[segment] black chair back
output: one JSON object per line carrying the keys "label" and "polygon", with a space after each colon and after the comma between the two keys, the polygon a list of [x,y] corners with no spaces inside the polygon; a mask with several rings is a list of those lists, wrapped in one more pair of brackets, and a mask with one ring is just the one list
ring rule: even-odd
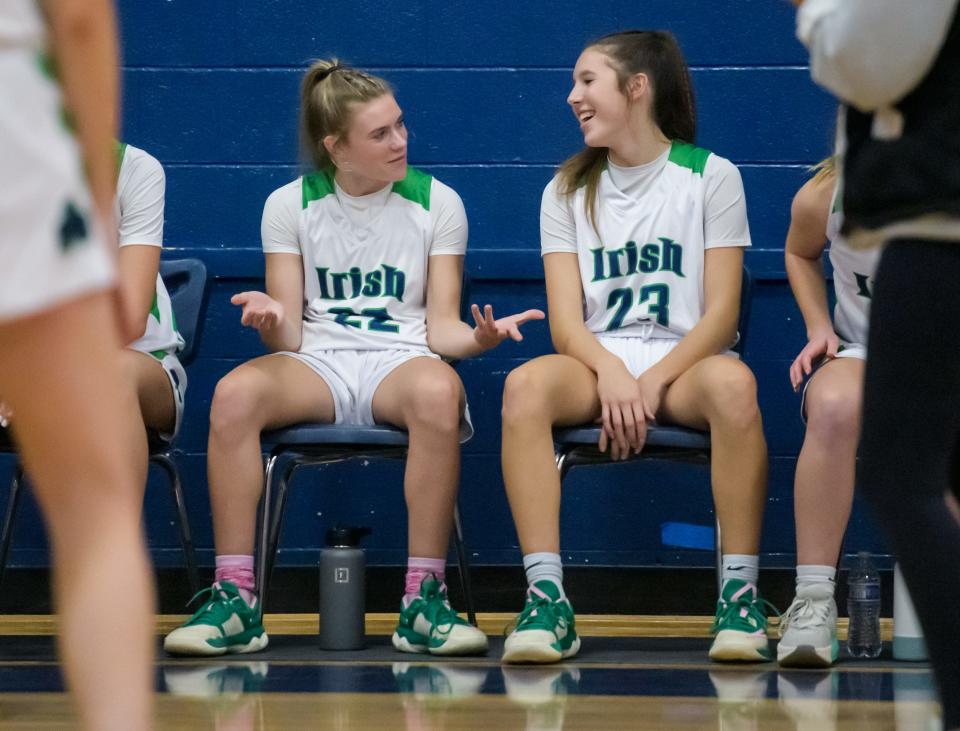
{"label": "black chair back", "polygon": [[161,261],[159,271],[170,296],[177,329],[185,341],[185,346],[178,354],[179,359],[184,366],[194,359],[202,328],[207,301],[207,272],[205,264],[199,258],[186,259]]}

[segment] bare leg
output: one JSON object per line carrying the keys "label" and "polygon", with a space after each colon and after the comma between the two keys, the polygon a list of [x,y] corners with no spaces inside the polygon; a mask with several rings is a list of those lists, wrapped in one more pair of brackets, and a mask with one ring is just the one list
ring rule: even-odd
{"label": "bare leg", "polygon": [[384,378],[374,395],[372,407],[375,421],[407,428],[410,435],[404,482],[404,490],[408,512],[408,555],[426,558],[446,558],[459,479],[460,456],[459,439],[459,424],[465,401],[462,383],[454,370],[447,364],[434,358],[423,357],[410,360],[399,366]]}
{"label": "bare leg", "polygon": [[504,389],[502,424],[502,466],[506,489],[523,554],[539,552],[559,553],[560,480],[554,457],[551,427],[556,424],[564,425],[588,422],[600,414],[596,375],[580,361],[566,355],[548,355],[530,361],[509,373]]}
{"label": "bare leg", "polygon": [[217,383],[211,407],[208,449],[208,477],[217,554],[253,555],[257,510],[263,487],[263,467],[260,448],[261,430],[307,421],[332,422],[335,417],[333,400],[329,388],[321,377],[307,365],[291,357],[277,354],[261,357],[239,366]]}
{"label": "bare leg", "polygon": [[856,454],[859,435],[864,362],[856,358],[841,358],[824,365],[815,374],[807,387],[805,401],[807,420],[806,436],[797,462],[794,495],[798,558],[798,564],[832,566],[836,563],[851,509],[854,487]]}
{"label": "bare leg", "polygon": [[724,553],[754,555],[758,553],[766,491],[767,467],[767,452],[756,395],[756,382],[748,367],[734,357],[718,355],[700,361],[674,381],[667,390],[658,416],[665,422],[710,430],[712,443],[711,474],[715,508],[722,531]]}
{"label": "bare leg", "polygon": [[147,354],[127,348],[122,351],[122,363],[135,384],[140,413],[147,429],[166,432],[173,429],[176,415],[173,388],[167,375],[159,361]]}
{"label": "bare leg", "polygon": [[142,492],[145,488],[148,468],[148,446],[146,429],[161,431],[172,430],[175,420],[175,410],[173,390],[168,377],[160,364],[154,357],[126,348],[120,351],[119,362],[122,370],[135,393],[136,399],[133,403],[136,415],[131,419],[140,422],[140,427],[137,431],[138,437],[133,444],[134,449],[131,455],[134,465],[138,468],[139,484]]}
{"label": "bare leg", "polygon": [[54,310],[0,326],[0,380],[5,398],[16,413],[15,429],[23,461],[30,474],[52,538],[54,561],[54,594],[61,619],[60,647],[68,684],[75,693],[83,723],[89,728],[126,730],[150,728],[155,597],[140,524],[142,486],[131,458],[143,429],[136,418],[135,396],[121,375],[119,338],[110,326],[114,317],[108,294],[100,293],[74,300]]}

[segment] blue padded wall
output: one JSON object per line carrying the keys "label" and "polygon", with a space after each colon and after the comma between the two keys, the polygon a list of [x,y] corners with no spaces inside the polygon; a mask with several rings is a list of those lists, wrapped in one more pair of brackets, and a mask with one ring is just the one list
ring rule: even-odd
{"label": "blue padded wall", "polygon": [[[791,4],[766,0],[611,0],[588,8],[582,2],[419,0],[398,6],[379,2],[320,3],[297,0],[119,1],[124,53],[124,140],[151,151],[165,166],[168,181],[166,255],[204,258],[211,274],[211,298],[198,359],[190,368],[187,414],[178,447],[197,544],[212,563],[212,539],[205,473],[207,414],[215,382],[235,365],[264,351],[255,333],[239,326],[239,312],[228,303],[234,292],[263,286],[258,223],[267,194],[299,173],[296,128],[299,78],[310,59],[333,55],[381,74],[393,83],[411,132],[410,159],[454,187],[464,200],[472,227],[467,266],[473,276],[473,299],[501,313],[546,305],[537,240],[540,192],[557,164],[581,145],[579,130],[565,103],[572,66],[587,39],[623,28],[668,28],[677,35],[692,69],[699,114],[699,144],[735,161],[744,177],[754,245],[747,258],[756,280],[746,360],[756,372],[770,453],[769,496],[762,547],[765,565],[791,565],[795,556],[791,482],[802,435],[797,398],[788,386],[787,367],[804,342],[804,327],[785,280],[782,251],[791,197],[807,175],[805,168],[829,153],[834,105],[809,79],[804,50],[795,39]],[[710,565],[711,553],[663,545],[663,523],[713,524],[708,472],[698,467],[636,463],[625,466],[575,469],[567,481],[562,519],[563,555],[570,563],[628,565]],[[509,344],[460,366],[478,435],[464,449],[461,505],[467,541],[478,563],[518,562],[519,552],[503,490],[499,464],[499,411],[503,378],[518,363],[551,350],[547,326],[535,322],[521,345]],[[400,465],[377,462],[301,470],[295,481],[284,529],[282,563],[313,563],[326,526],[334,520],[366,522],[374,527],[369,556],[374,563],[399,563],[406,557]],[[156,478],[147,493],[146,518],[153,555],[164,565],[181,561],[166,490]],[[19,527],[14,563],[37,566],[47,561],[37,514],[28,511]],[[851,523],[846,550],[886,550],[859,506]]]}

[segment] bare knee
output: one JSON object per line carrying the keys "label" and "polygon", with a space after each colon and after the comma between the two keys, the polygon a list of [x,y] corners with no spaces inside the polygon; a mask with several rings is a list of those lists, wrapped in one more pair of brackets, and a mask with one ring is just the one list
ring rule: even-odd
{"label": "bare knee", "polygon": [[123,385],[127,389],[126,393],[131,394],[139,400],[141,388],[141,367],[139,359],[144,356],[138,352],[127,349],[120,350],[118,361],[119,369],[119,376]]}
{"label": "bare knee", "polygon": [[716,365],[709,377],[707,384],[707,393],[710,410],[711,422],[717,421],[737,429],[747,429],[760,422],[760,413],[757,400],[757,386],[755,378],[750,369],[740,361],[732,358],[717,359]]}
{"label": "bare knee", "polygon": [[430,377],[419,380],[410,396],[407,418],[409,428],[413,430],[426,428],[436,432],[456,433],[459,429],[462,386],[456,374],[452,372],[439,377],[435,374],[430,374]]}
{"label": "bare knee", "polygon": [[505,381],[502,402],[502,420],[504,430],[549,421],[548,398],[542,379],[537,376],[536,368],[528,363],[510,371]]}
{"label": "bare knee", "polygon": [[808,392],[806,401],[807,429],[808,436],[833,444],[854,442],[858,439],[860,424],[860,393],[829,385]]}
{"label": "bare knee", "polygon": [[210,414],[210,428],[211,434],[221,438],[230,438],[251,429],[260,430],[262,426],[262,420],[258,406],[258,396],[256,386],[241,373],[235,371],[228,374],[218,382],[213,395]]}

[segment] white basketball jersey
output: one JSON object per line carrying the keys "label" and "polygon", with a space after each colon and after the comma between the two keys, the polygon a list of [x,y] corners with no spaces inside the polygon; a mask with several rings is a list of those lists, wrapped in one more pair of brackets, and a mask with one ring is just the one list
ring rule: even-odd
{"label": "white basketball jersey", "polygon": [[[120,233],[120,246],[133,245],[162,246],[164,187],[164,175],[158,161],[141,149],[121,143],[117,147],[118,170],[117,191],[115,198],[114,210]],[[177,330],[170,297],[159,273],[156,279],[156,290],[143,335],[128,347],[162,360],[166,355],[175,353],[184,346],[184,340]]]}
{"label": "white basketball jersey", "polygon": [[436,222],[431,214],[431,201],[436,202],[437,187],[445,188],[444,194],[455,199],[462,218],[462,203],[453,191],[423,172],[408,166],[406,178],[376,193],[352,200],[354,206],[363,206],[366,199],[375,200],[362,223],[354,220],[341,199],[331,170],[306,175],[274,192],[270,199],[283,197],[299,188],[300,209],[294,242],[271,237],[282,218],[279,199],[266,202],[263,225],[264,251],[269,254],[288,251],[302,255],[305,299],[301,352],[335,349],[376,350],[385,349],[428,350],[426,335],[426,292],[428,260],[431,253],[463,254],[465,250],[465,230],[457,243],[438,252],[434,246]]}
{"label": "white basketball jersey", "polygon": [[738,205],[743,206],[742,224],[730,240],[705,242],[708,180],[719,173],[720,166],[733,167],[729,162],[691,144],[674,141],[658,178],[638,200],[622,192],[613,184],[608,169],[601,173],[597,205],[599,234],[586,212],[584,187],[571,195],[571,209],[574,217],[579,265],[584,292],[586,327],[596,334],[626,337],[682,337],[696,325],[704,313],[703,271],[705,246],[750,246],[741,186]]}
{"label": "white basketball jersey", "polygon": [[0,52],[5,48],[30,48],[39,49],[43,47],[45,36],[45,27],[36,0],[3,0],[0,4]]}
{"label": "white basketball jersey", "polygon": [[830,242],[829,256],[833,271],[833,279],[836,298],[834,313],[834,328],[839,337],[846,343],[866,346],[874,275],[883,248],[879,246],[861,249],[853,249],[848,245],[844,236],[840,232],[843,220],[841,183],[835,186],[828,219],[826,235]]}

